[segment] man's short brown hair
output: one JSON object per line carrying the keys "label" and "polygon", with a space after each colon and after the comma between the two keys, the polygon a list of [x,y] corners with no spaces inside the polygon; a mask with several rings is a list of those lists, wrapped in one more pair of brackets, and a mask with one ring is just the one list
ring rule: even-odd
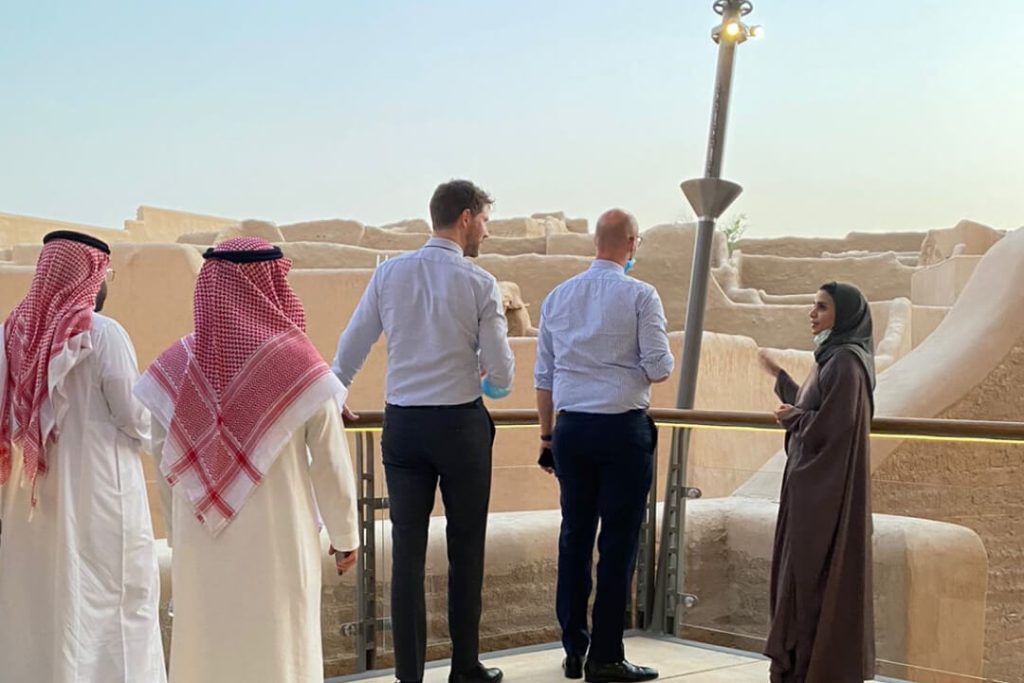
{"label": "man's short brown hair", "polygon": [[433,229],[438,230],[452,226],[463,212],[468,208],[474,217],[494,202],[493,198],[486,192],[468,180],[452,180],[438,186],[433,195],[430,202],[430,212]]}

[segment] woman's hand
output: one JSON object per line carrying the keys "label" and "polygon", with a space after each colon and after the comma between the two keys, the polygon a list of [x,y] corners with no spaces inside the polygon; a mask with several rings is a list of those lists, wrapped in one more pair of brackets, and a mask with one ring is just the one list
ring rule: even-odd
{"label": "woman's hand", "polygon": [[757,356],[758,362],[762,369],[775,378],[777,378],[782,369],[769,355],[765,349],[760,349]]}
{"label": "woman's hand", "polygon": [[777,422],[781,425],[784,420],[792,416],[798,409],[789,404],[782,404],[773,411]]}

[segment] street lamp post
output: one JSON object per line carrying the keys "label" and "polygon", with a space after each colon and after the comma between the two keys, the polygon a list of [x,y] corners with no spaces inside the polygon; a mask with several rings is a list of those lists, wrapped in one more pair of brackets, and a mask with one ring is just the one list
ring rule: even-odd
{"label": "street lamp post", "polygon": [[[716,221],[743,190],[739,185],[721,178],[721,172],[727,119],[736,46],[748,39],[760,37],[763,31],[757,26],[749,27],[741,20],[753,10],[750,0],[717,0],[712,7],[723,19],[712,31],[712,39],[719,45],[718,60],[704,177],[683,182],[681,188],[698,219],[685,326],[682,360],[676,407],[683,409],[694,408],[713,240]],[[671,456],[667,482],[655,589],[652,621],[648,626],[668,635],[676,634],[679,605],[690,607],[698,601],[695,595],[683,593],[681,550],[685,528],[685,507],[687,499],[700,497],[700,490],[686,485],[686,478],[690,433],[686,428],[673,431]]]}

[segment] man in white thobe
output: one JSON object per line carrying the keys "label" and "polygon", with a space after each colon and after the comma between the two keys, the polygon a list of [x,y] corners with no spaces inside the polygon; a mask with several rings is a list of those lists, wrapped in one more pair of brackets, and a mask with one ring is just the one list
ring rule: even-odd
{"label": "man in white thobe", "polygon": [[166,680],[158,617],[159,575],[139,448],[149,437],[149,415],[131,392],[139,372],[129,336],[117,322],[94,311],[108,274],[109,246],[82,234],[60,231],[46,236],[29,294],[0,327],[0,606],[0,681],[14,683],[161,683]]}
{"label": "man in white thobe", "polygon": [[210,249],[198,278],[194,300],[194,332],[175,343],[154,362],[137,385],[136,393],[153,412],[153,447],[164,479],[172,488],[170,523],[174,609],[170,670],[172,683],[323,683],[320,600],[322,555],[318,519],[325,525],[339,573],[353,567],[359,542],[355,485],[341,417],[345,391],[305,334],[303,306],[286,281],[290,264],[278,248],[255,238],[236,238]]}

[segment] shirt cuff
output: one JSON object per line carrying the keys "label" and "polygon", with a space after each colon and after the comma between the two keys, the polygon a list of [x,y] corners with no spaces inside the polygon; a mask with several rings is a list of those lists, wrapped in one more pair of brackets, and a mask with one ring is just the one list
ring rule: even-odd
{"label": "shirt cuff", "polygon": [[649,366],[647,365],[642,366],[644,372],[648,379],[653,380],[659,380],[668,377],[672,371],[672,364],[665,362],[663,363],[657,363]]}
{"label": "shirt cuff", "polygon": [[351,532],[351,533],[335,536],[329,535],[330,543],[336,550],[344,552],[352,551],[358,549],[361,545],[358,532]]}

